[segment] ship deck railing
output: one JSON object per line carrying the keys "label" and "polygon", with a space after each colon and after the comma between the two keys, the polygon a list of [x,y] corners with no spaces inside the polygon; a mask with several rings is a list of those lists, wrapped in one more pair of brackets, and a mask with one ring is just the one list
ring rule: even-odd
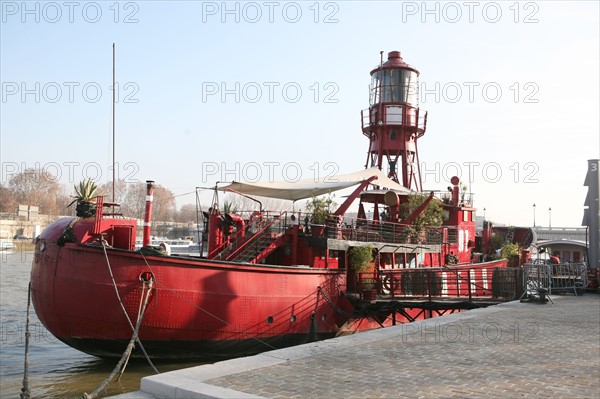
{"label": "ship deck railing", "polygon": [[[375,242],[399,244],[414,244],[427,245],[458,244],[458,229],[454,226],[424,227],[419,228],[412,225],[386,221],[377,221],[360,218],[351,218],[330,216],[325,223],[324,238],[361,242]],[[281,234],[288,230],[293,224],[300,224],[305,233],[309,233],[311,213],[268,211],[262,211],[261,224],[280,218],[281,222],[276,224],[274,233]],[[240,241],[236,235],[241,235],[241,232],[235,232],[226,245],[240,245],[251,237],[249,236]],[[251,211],[241,211],[236,213],[246,220],[250,220]],[[297,219],[291,220],[292,214]],[[219,247],[218,252],[224,249]]]}
{"label": "ship deck railing", "polygon": [[[427,121],[427,112],[423,111],[416,107],[405,104],[397,103],[395,100],[393,104],[387,104],[366,109],[361,110],[361,126],[363,132],[368,138],[375,127],[385,125],[394,125],[403,126],[415,129],[420,138],[426,129]],[[393,100],[390,96],[385,103],[390,102]]]}
{"label": "ship deck railing", "polygon": [[[458,230],[456,226],[422,227],[387,221],[374,221],[369,219],[355,218],[350,219],[342,217],[330,216],[325,223],[323,238],[341,242],[356,243],[360,242],[389,244],[398,246],[404,244],[412,246],[411,252],[415,247],[427,248],[428,252],[439,252],[442,245],[458,245]],[[264,228],[271,234],[281,235],[288,231],[294,224],[300,224],[305,233],[309,233],[311,226],[307,222],[311,215],[307,213],[298,214],[295,220],[290,219],[294,212],[286,212],[262,211],[260,221],[253,227],[248,226],[243,237],[241,231],[237,231],[210,254],[211,258],[223,258],[236,251]],[[245,212],[238,212],[244,219],[249,220],[250,216],[244,218]],[[279,223],[272,223],[275,219]]]}
{"label": "ship deck railing", "polygon": [[[461,191],[458,199],[459,201],[457,205],[463,207],[471,207],[474,199],[475,193],[463,191]],[[447,205],[451,203],[452,195],[451,191],[429,190],[424,190],[428,192],[434,191],[434,197],[442,201],[442,203]]]}
{"label": "ship deck railing", "polygon": [[458,244],[458,229],[453,226],[427,227],[417,227],[400,223],[384,221],[376,221],[358,218],[347,220],[339,220],[331,218],[327,221],[324,235],[326,238],[351,241],[364,242],[378,242],[400,244],[410,244],[431,245],[454,244]]}

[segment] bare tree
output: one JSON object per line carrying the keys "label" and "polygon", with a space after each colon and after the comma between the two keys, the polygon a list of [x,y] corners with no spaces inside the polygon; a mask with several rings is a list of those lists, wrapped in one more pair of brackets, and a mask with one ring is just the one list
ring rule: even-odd
{"label": "bare tree", "polygon": [[15,200],[20,204],[39,206],[41,214],[57,215],[64,214],[64,207],[68,204],[58,204],[57,199],[64,193],[60,184],[55,176],[44,170],[29,168],[22,172],[17,174],[10,179],[8,186]]}
{"label": "bare tree", "polygon": [[[12,177],[7,187],[0,186],[0,211],[7,212],[16,212],[18,204],[40,206],[40,213],[52,215],[74,215],[74,209],[67,207],[75,193],[73,188],[67,189],[59,183],[57,178],[47,171],[32,169],[27,170]],[[176,222],[184,223],[197,221],[196,206],[192,204],[184,204],[178,212],[173,191],[157,183],[154,190],[153,220],[163,222]],[[127,217],[143,219],[145,210],[146,182],[128,183],[121,179],[115,182],[115,197],[114,202],[120,204],[120,212]],[[246,214],[259,209],[258,203],[247,198],[229,192],[225,198],[237,212]],[[263,210],[291,210],[293,205],[291,201],[287,201],[269,198],[256,197],[261,202]],[[97,194],[105,196],[105,202],[112,202],[112,181],[99,186]]]}
{"label": "bare tree", "polygon": [[[120,206],[120,211],[127,217],[143,219],[145,211],[146,186],[146,182],[128,183],[121,179],[115,183],[115,193],[116,201]],[[156,183],[154,190],[153,219],[161,221],[174,221],[176,214],[176,208],[174,195],[170,190]],[[109,199],[112,197],[112,181],[100,186],[99,191],[102,195]]]}
{"label": "bare tree", "polygon": [[[120,205],[120,212],[127,217],[143,219],[145,206],[145,183],[141,182],[133,183],[128,183],[121,179],[120,179],[115,182],[115,195],[114,202]],[[112,193],[113,187],[112,181],[101,185],[98,190],[99,194],[105,196],[105,202],[112,202]]]}
{"label": "bare tree", "polygon": [[176,203],[174,193],[170,190],[164,187],[159,184],[156,184],[154,190],[154,198],[153,215],[153,219],[159,221],[174,221],[176,217]]}
{"label": "bare tree", "polygon": [[17,211],[18,203],[12,192],[9,188],[0,185],[0,212],[9,212],[13,213]]}
{"label": "bare tree", "polygon": [[129,184],[122,179],[120,179],[115,182],[115,199],[112,198],[112,182],[105,183],[99,186],[98,191],[99,195],[104,196],[106,202],[114,202],[122,205],[124,200],[127,196],[129,188]]}
{"label": "bare tree", "polygon": [[76,207],[74,206],[68,207],[68,204],[73,201],[73,196],[67,191],[65,187],[61,185],[60,188],[60,192],[56,196],[57,212],[58,215],[69,216],[75,216],[76,212]]}
{"label": "bare tree", "polygon": [[185,204],[183,205],[182,205],[177,215],[177,221],[181,223],[186,223],[190,221],[191,221],[196,224],[197,220],[197,212],[196,205],[194,204]]}

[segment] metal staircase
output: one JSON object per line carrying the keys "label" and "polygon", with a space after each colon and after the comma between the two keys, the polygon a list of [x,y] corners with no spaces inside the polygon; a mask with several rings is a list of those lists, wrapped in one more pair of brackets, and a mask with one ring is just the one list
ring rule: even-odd
{"label": "metal staircase", "polygon": [[279,237],[273,236],[268,232],[264,232],[258,237],[249,245],[247,246],[240,252],[228,259],[234,261],[239,262],[256,263],[254,261],[263,251],[271,246]]}
{"label": "metal staircase", "polygon": [[268,223],[260,230],[235,251],[226,257],[225,259],[229,261],[253,263],[257,263],[264,259],[280,245],[283,240],[282,218],[275,218],[268,221]]}

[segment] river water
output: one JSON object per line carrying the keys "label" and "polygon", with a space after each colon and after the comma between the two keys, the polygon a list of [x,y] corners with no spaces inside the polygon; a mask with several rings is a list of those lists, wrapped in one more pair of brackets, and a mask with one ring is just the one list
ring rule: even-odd
{"label": "river water", "polygon": [[[105,360],[77,351],[59,341],[50,334],[38,320],[32,306],[30,318],[30,329],[31,333],[30,346],[29,386],[33,398],[64,398],[79,397],[85,392],[89,393],[95,390],[114,368],[118,359]],[[27,295],[33,252],[27,251],[18,251],[11,254],[0,252],[0,398],[19,398],[23,380]],[[141,378],[155,373],[145,361],[139,360],[130,362],[125,373],[119,381],[113,381],[103,395],[112,395],[138,390]],[[170,363],[154,363],[160,372],[194,366],[201,363]]]}

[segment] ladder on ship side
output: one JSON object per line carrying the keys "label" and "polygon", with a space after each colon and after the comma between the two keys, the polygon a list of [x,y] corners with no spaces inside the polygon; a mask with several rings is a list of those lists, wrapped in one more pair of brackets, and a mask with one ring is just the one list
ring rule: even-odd
{"label": "ladder on ship side", "polygon": [[[255,241],[241,252],[232,258],[230,259],[236,262],[243,262],[252,263],[260,254],[262,258],[269,254],[262,254],[263,252],[270,249],[277,240],[278,240],[281,235],[274,235],[267,229],[260,234],[260,237],[257,237]],[[276,250],[273,247],[272,250]]]}
{"label": "ladder on ship side", "polygon": [[229,243],[223,245],[223,249],[216,256],[217,259],[224,260],[229,260],[232,255],[241,250],[241,248],[249,244],[253,240],[261,233],[263,229],[271,223],[271,219],[261,219],[251,228],[257,233],[253,234],[248,231],[245,238],[234,237],[240,235],[240,232],[237,232],[233,238]]}
{"label": "ladder on ship side", "polygon": [[275,218],[264,228],[249,239],[247,243],[239,252],[235,252],[226,257],[228,261],[255,263],[263,259],[278,247],[277,241],[281,240],[283,234],[281,230],[282,218]]}

